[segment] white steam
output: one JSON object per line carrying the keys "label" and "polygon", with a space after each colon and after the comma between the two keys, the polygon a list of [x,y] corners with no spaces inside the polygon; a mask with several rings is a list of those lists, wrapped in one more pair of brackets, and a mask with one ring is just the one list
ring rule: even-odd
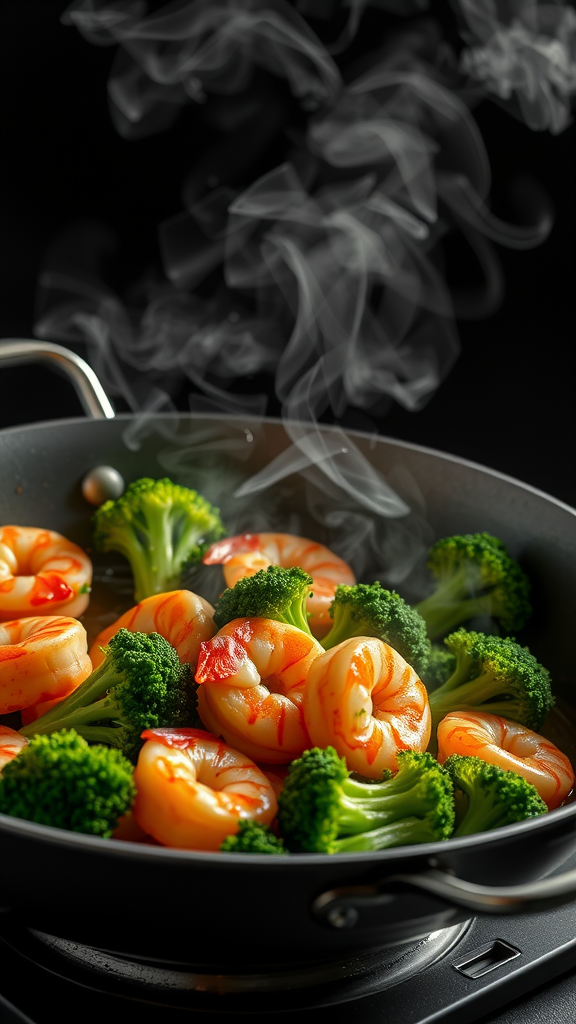
{"label": "white steam", "polygon": [[[575,13],[564,6],[463,0],[457,5],[466,46],[458,57],[429,22],[417,19],[383,39],[351,70],[338,63],[369,5],[393,15],[416,14],[426,3],[302,0],[295,7],[284,0],[181,0],[148,15],[142,3],[78,0],[62,18],[93,44],[119,47],[108,85],[112,116],[121,135],[136,137],[169,129],[184,106],[201,103],[233,144],[219,155],[223,181],[206,185],[193,169],[183,188],[183,208],[158,226],[164,277],[141,284],[139,303],[127,303],[103,284],[49,263],[40,280],[45,306],[35,328],[39,336],[87,343],[90,360],[111,395],[121,395],[136,416],[125,437],[132,447],[153,427],[155,413],[175,411],[173,396],[183,383],[192,385],[192,408],[264,416],[269,401],[262,378],[272,382],[292,446],[263,470],[235,488],[239,507],[296,472],[309,479],[316,517],[345,543],[350,530],[371,549],[383,543],[377,522],[386,520],[389,578],[402,579],[428,540],[422,509],[409,485],[384,479],[338,423],[350,407],[380,417],[392,400],[415,412],[430,399],[454,364],[459,348],[455,319],[491,315],[501,299],[504,285],[494,244],[523,249],[543,242],[552,224],[547,203],[531,183],[525,184],[523,226],[502,222],[490,212],[490,164],[469,105],[485,93],[516,102],[529,127],[560,131],[568,119],[569,99],[575,89]],[[442,242],[450,234],[472,248],[483,279],[472,288],[452,288],[443,271]],[[284,78],[298,110],[307,114],[306,128],[293,123],[278,98],[250,89],[255,73]],[[218,439],[181,440],[175,422],[163,427],[172,446],[164,464],[174,470],[203,450],[217,451]],[[252,150],[241,142],[248,125],[259,157],[271,139],[284,138],[285,159],[246,177]],[[309,27],[306,16],[320,22],[341,13],[339,35],[324,42]],[[212,289],[198,288],[218,271],[221,275]],[[330,433],[318,429],[322,418],[337,423]],[[227,105],[211,108],[207,100],[226,96]],[[246,452],[246,438],[238,439],[238,459]],[[244,385],[253,378],[259,382],[250,394]],[[68,266],[74,257],[72,238],[68,247]]]}
{"label": "white steam", "polygon": [[556,3],[540,4],[534,1],[519,3],[514,0],[458,0],[466,27],[465,37],[470,45],[461,54],[461,70],[500,101],[510,112],[521,119],[533,130],[549,129],[555,135],[564,130],[572,119],[572,98],[576,93],[576,12],[573,8]]}

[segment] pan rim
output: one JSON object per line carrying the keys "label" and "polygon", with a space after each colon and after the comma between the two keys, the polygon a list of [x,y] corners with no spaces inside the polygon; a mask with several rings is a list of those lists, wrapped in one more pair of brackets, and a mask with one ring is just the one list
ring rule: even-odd
{"label": "pan rim", "polygon": [[[550,502],[561,509],[576,517],[576,508],[527,482],[486,465],[453,453],[386,435],[346,428],[345,433],[365,440],[374,440],[376,444],[382,443],[439,458],[483,473],[516,486]],[[162,420],[212,420],[217,424],[223,421],[241,424],[271,424],[283,427],[287,424],[302,426],[311,426],[305,422],[276,417],[249,415],[244,416],[204,412],[174,412],[165,414],[156,414],[149,419]],[[7,427],[0,430],[0,442],[5,436],[52,427],[72,426],[82,424],[113,424],[118,421],[123,422],[132,422],[137,418],[137,414],[122,412],[109,419],[97,420],[84,416],[47,420]],[[330,424],[317,424],[321,431],[331,432],[343,428]]]}
{"label": "pan rim", "polygon": [[[380,863],[401,858],[405,861],[417,861],[424,858],[436,861],[441,852],[457,853],[468,848],[517,837],[528,830],[532,836],[540,828],[550,828],[553,823],[562,823],[562,819],[576,818],[576,802],[516,823],[463,837],[453,837],[446,840],[392,847],[379,851],[348,852],[335,854],[313,853],[289,853],[287,857],[244,853],[230,853],[219,851],[181,849],[172,847],[157,846],[125,840],[113,840],[40,824],[0,813],[0,835],[6,833],[24,838],[43,840],[53,846],[63,846],[122,857],[136,855],[139,860],[159,860],[180,861],[192,863],[209,859],[212,865],[247,863],[285,864],[289,861],[310,865],[339,863],[343,865]],[[573,828],[576,834],[576,820]]]}

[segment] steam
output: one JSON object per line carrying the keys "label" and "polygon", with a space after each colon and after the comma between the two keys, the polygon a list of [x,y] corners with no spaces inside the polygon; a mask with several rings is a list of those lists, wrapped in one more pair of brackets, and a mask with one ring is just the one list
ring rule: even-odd
{"label": "steam", "polygon": [[458,0],[466,27],[465,37],[470,45],[461,55],[461,70],[496,98],[511,113],[522,120],[533,130],[550,130],[554,135],[562,132],[571,121],[571,98],[576,92],[576,10],[559,4],[517,3],[512,0]]}
{"label": "steam", "polygon": [[[181,471],[200,455],[218,451],[218,437],[182,438],[175,415],[175,394],[192,384],[191,407],[254,417],[269,412],[271,380],[291,445],[262,471],[236,483],[234,494],[239,519],[254,500],[297,472],[308,482],[310,509],[345,547],[351,530],[369,563],[371,549],[387,562],[389,579],[402,580],[429,540],[421,501],[410,482],[385,480],[340,423],[349,408],[360,410],[367,420],[382,416],[393,401],[416,413],[437,390],[459,356],[456,319],[490,316],[500,304],[504,287],[496,246],[527,248],[541,244],[553,226],[549,201],[529,179],[518,192],[524,204],[519,225],[497,219],[490,210],[490,162],[470,108],[484,95],[493,96],[533,128],[559,132],[569,121],[569,101],[576,88],[576,13],[565,6],[466,0],[455,4],[465,45],[456,54],[430,19],[399,20],[427,8],[426,3],[374,2],[397,21],[355,65],[345,63],[346,48],[360,30],[368,0],[302,0],[294,7],[284,0],[182,0],[147,15],[143,3],[78,0],[62,18],[95,45],[119,47],[109,81],[110,111],[117,130],[132,139],[169,129],[185,106],[201,106],[224,140],[212,159],[219,172],[206,183],[196,167],[182,185],[182,208],[158,227],[164,274],[141,281],[136,302],[115,294],[93,275],[70,270],[79,236],[66,237],[41,276],[42,310],[35,328],[39,336],[86,343],[92,363],[110,394],[122,397],[136,416],[126,431],[125,442],[135,448],[150,429],[165,431],[164,465]],[[455,290],[443,272],[442,243],[449,234],[474,251],[481,283]],[[293,104],[252,84],[262,74],[285,80]],[[266,146],[283,139],[285,160],[266,166]],[[327,26],[325,42],[314,33],[305,18]],[[246,457],[246,436],[228,451]],[[318,429],[322,420],[333,423],[330,431]],[[251,378],[261,390],[245,392]],[[338,33],[327,30],[338,14]],[[153,416],[167,413],[161,429]],[[250,153],[259,169],[250,175]]]}
{"label": "steam", "polygon": [[87,40],[98,45],[123,44],[111,76],[109,92],[114,123],[122,135],[131,136],[134,124],[153,131],[169,128],[179,107],[189,101],[204,102],[207,92],[233,96],[248,85],[255,66],[287,79],[294,95],[309,107],[332,102],[340,89],[341,79],[336,65],[304,20],[285,0],[198,0],[168,4],[161,12],[144,16],[142,3],[99,5],[92,0],[83,0],[68,9],[63,20],[76,26]]}

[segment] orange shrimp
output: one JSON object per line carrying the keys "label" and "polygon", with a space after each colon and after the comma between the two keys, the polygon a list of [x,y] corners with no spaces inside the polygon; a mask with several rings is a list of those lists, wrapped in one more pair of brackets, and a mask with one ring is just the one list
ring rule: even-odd
{"label": "orange shrimp", "polygon": [[149,596],[129,610],[99,634],[90,648],[90,657],[94,668],[101,664],[105,656],[101,650],[122,627],[131,631],[148,633],[157,632],[175,648],[181,663],[190,663],[195,668],[201,643],[213,636],[216,630],[213,620],[213,606],[203,598],[191,591],[185,590],[178,590]]}
{"label": "orange shrimp", "polygon": [[42,702],[21,710],[21,720],[23,726],[35,721],[44,714],[63,700],[64,700],[67,695],[62,696],[64,697]]}
{"label": "orange shrimp", "polygon": [[92,665],[87,652],[87,634],[82,624],[74,618],[61,616],[39,616],[25,618],[0,624],[0,714],[21,710],[43,702],[67,696],[92,672]]}
{"label": "orange shrimp", "polygon": [[546,738],[513,721],[491,714],[478,712],[456,711],[447,715],[438,725],[438,759],[442,764],[449,755],[454,753],[469,756],[475,756],[502,769],[514,771],[533,784],[550,810],[560,806],[574,786],[575,774],[568,757]]}
{"label": "orange shrimp", "polygon": [[273,786],[259,768],[244,755],[203,730],[189,729],[149,729],[141,734],[146,741],[140,752],[134,774],[137,794],[133,809],[134,821],[147,833],[163,845],[185,849],[218,850],[226,836],[237,833],[241,819],[251,819],[268,825],[277,814],[277,802]]}
{"label": "orange shrimp", "polygon": [[205,727],[254,760],[268,764],[286,763],[298,756],[311,744],[302,715],[302,695],[310,665],[323,653],[323,648],[314,637],[294,626],[264,618],[239,618],[228,623],[210,640],[202,644],[195,678],[198,685],[198,712]]}
{"label": "orange shrimp", "polygon": [[304,720],[313,745],[321,747],[333,746],[345,760],[349,769],[367,778],[380,779],[384,769],[397,770],[396,754],[405,749],[424,751],[428,745],[431,729],[431,717],[426,688],[410,665],[391,647],[377,638],[353,637],[325,652],[313,662],[310,668],[303,697]]}
{"label": "orange shrimp", "polygon": [[4,725],[0,725],[0,774],[4,767],[9,761],[13,760],[28,743],[28,739],[16,731]]}
{"label": "orange shrimp", "polygon": [[92,574],[92,564],[86,553],[78,546],[54,531],[30,527],[5,526],[0,528],[0,620],[9,620],[35,615],[50,614],[64,614],[77,617],[87,608]]}
{"label": "orange shrimp", "polygon": [[281,533],[264,533],[252,534],[246,533],[218,541],[209,548],[203,559],[205,564],[222,564],[227,587],[233,587],[237,581],[271,565],[276,565],[286,568],[298,566],[310,574],[313,580],[312,593],[307,602],[310,628],[316,637],[323,637],[333,624],[328,612],[337,584],[354,585],[356,580],[350,566],[324,545],[300,536]]}

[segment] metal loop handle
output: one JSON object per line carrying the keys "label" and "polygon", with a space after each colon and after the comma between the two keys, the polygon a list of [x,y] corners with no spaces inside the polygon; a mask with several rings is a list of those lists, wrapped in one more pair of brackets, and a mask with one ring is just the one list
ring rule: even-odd
{"label": "metal loop handle", "polygon": [[572,898],[576,899],[576,869],[551,877],[527,883],[505,887],[492,887],[469,882],[439,870],[434,869],[419,875],[399,875],[389,878],[390,882],[403,883],[419,890],[427,892],[450,902],[479,913],[530,913],[563,905]]}
{"label": "metal loop handle", "polygon": [[46,362],[69,379],[75,388],[84,410],[93,419],[112,419],[115,415],[115,411],[95,373],[85,360],[71,351],[58,345],[42,341],[15,339],[0,339],[0,362],[15,365],[27,362]]}
{"label": "metal loop handle", "polygon": [[533,882],[507,887],[493,887],[469,882],[440,870],[432,869],[417,875],[401,874],[391,876],[379,884],[342,887],[323,893],[314,900],[311,908],[315,919],[332,928],[368,927],[380,925],[399,890],[406,889],[434,896],[446,903],[480,914],[504,914],[533,913],[564,905],[572,899],[576,899],[576,870]]}

